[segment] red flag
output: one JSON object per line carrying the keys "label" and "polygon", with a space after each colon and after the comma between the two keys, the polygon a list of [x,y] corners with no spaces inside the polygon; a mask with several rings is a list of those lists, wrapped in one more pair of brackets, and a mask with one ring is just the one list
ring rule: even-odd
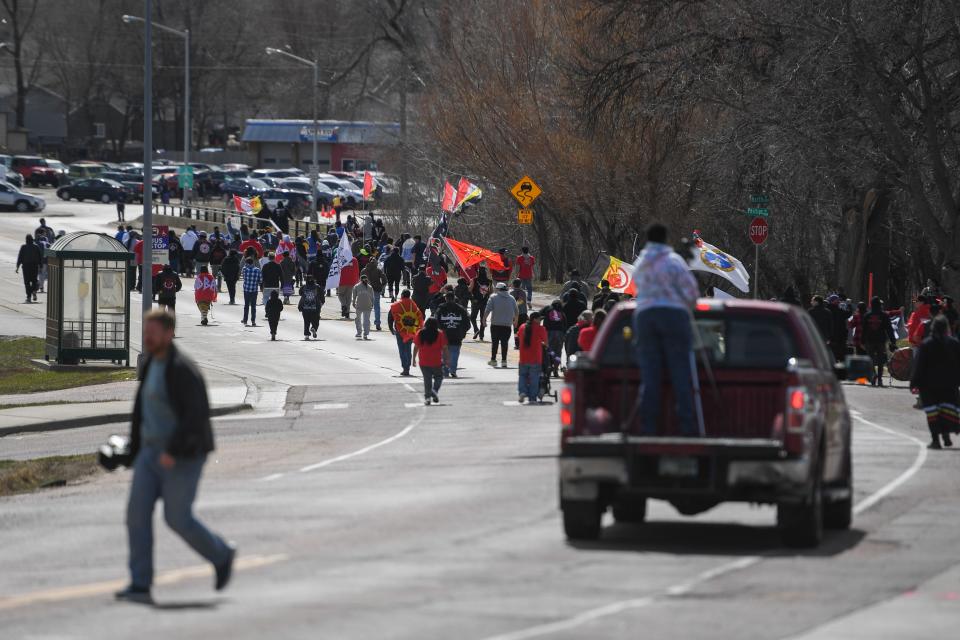
{"label": "red flag", "polygon": [[364,175],[363,180],[364,180],[363,189],[363,198],[366,200],[371,199],[374,193],[375,187],[373,175],[368,171],[364,171]]}
{"label": "red flag", "polygon": [[448,237],[444,237],[443,239],[461,268],[465,271],[471,267],[482,262],[486,262],[489,267],[493,269],[501,270],[505,269],[499,254],[488,249],[454,240]]}
{"label": "red flag", "polygon": [[445,180],[443,197],[441,205],[441,210],[452,213],[454,210],[457,193],[452,185],[447,181]]}
{"label": "red flag", "polygon": [[461,177],[458,184],[454,208],[458,210],[462,207],[465,202],[481,197],[482,193],[480,189],[465,177]]}

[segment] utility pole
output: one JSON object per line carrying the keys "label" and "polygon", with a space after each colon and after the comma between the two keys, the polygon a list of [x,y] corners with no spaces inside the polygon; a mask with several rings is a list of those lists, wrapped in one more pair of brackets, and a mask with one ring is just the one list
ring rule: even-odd
{"label": "utility pole", "polygon": [[407,141],[407,107],[408,69],[406,54],[404,53],[401,62],[400,95],[400,140],[401,164],[399,192],[400,202],[400,215],[401,227],[405,229],[408,227],[408,193],[409,173]]}
{"label": "utility pole", "polygon": [[[143,205],[142,272],[141,276],[142,308],[144,313],[151,311],[153,295],[152,266],[153,262],[152,189],[152,26],[152,0],[144,0],[145,7],[144,30],[143,138],[143,176],[144,192]],[[141,341],[141,355],[144,350]],[[147,192],[152,197],[147,197]]]}

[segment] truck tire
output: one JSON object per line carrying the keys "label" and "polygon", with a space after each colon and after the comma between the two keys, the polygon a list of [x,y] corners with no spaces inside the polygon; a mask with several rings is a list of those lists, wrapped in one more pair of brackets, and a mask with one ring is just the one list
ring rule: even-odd
{"label": "truck tire", "polygon": [[778,505],[777,521],[783,543],[788,547],[801,548],[812,548],[818,546],[823,538],[824,518],[823,495],[821,483],[821,473],[818,468],[814,475],[814,484],[808,497],[800,503],[782,503]]}
{"label": "truck tire", "polygon": [[598,501],[571,501],[562,503],[562,507],[564,532],[569,540],[576,541],[587,541],[599,539],[602,528],[601,524],[603,512]]}
{"label": "truck tire", "polygon": [[643,497],[638,499],[633,499],[628,502],[619,502],[615,503],[612,510],[614,518],[617,523],[628,524],[640,524],[645,521],[647,500]]}
{"label": "truck tire", "polygon": [[852,463],[849,443],[844,456],[845,475],[843,480],[837,485],[847,491],[847,497],[841,500],[829,501],[824,505],[824,513],[823,517],[824,525],[827,529],[838,530],[848,530],[852,523],[853,496]]}

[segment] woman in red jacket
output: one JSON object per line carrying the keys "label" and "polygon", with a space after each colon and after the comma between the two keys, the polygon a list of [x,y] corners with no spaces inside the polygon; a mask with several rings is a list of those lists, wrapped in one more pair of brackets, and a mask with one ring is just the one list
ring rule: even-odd
{"label": "woman in red jacket", "polygon": [[581,329],[578,339],[578,345],[581,351],[588,353],[591,349],[597,334],[604,321],[606,316],[606,312],[600,309],[594,313],[592,325]]}

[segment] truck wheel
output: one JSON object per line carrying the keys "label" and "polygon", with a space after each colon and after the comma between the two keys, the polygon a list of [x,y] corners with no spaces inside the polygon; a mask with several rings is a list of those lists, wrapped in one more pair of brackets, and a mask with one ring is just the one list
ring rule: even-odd
{"label": "truck wheel", "polygon": [[848,494],[846,498],[836,501],[829,501],[824,506],[823,524],[827,529],[840,530],[848,530],[852,524],[853,492],[851,451],[848,444],[844,457],[845,475],[839,486],[847,490]]}
{"label": "truck wheel", "polygon": [[801,503],[787,503],[779,504],[777,517],[782,539],[786,546],[797,548],[812,548],[820,544],[823,536],[824,514],[820,476],[817,470],[810,496]]}
{"label": "truck wheel", "polygon": [[600,536],[602,516],[603,512],[598,501],[578,501],[576,502],[564,502],[562,506],[564,531],[568,540],[581,541],[597,540]]}
{"label": "truck wheel", "polygon": [[613,507],[613,515],[616,522],[624,524],[639,524],[645,522],[647,498],[641,498],[639,499],[633,499],[628,502],[615,503]]}

